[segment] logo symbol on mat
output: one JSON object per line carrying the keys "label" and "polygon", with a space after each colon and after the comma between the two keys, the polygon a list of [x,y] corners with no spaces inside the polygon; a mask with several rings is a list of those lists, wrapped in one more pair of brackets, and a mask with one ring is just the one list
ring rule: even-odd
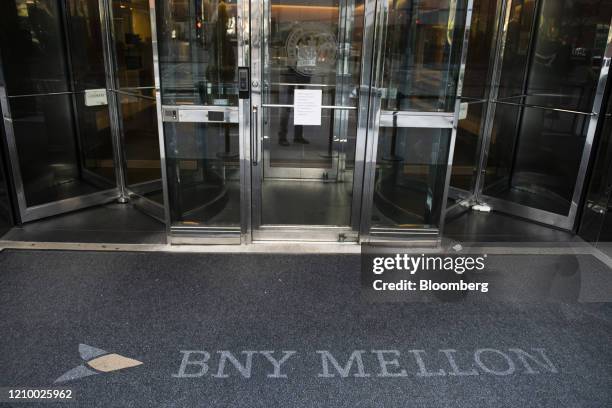
{"label": "logo symbol on mat", "polygon": [[117,354],[108,352],[104,350],[84,344],[79,344],[79,353],[84,363],[68,371],[54,381],[55,383],[59,383],[82,378],[88,376],[115,371],[144,364],[140,361]]}

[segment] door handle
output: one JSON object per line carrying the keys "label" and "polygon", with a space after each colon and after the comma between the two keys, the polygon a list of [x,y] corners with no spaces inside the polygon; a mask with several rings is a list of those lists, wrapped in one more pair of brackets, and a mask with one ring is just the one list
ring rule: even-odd
{"label": "door handle", "polygon": [[253,105],[251,116],[251,155],[252,163],[255,167],[257,165],[259,160],[258,131],[258,107]]}

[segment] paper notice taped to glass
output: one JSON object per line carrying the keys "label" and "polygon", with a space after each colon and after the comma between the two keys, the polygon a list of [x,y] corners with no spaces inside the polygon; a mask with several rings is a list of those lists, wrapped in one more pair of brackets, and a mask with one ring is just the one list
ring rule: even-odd
{"label": "paper notice taped to glass", "polygon": [[296,89],[294,92],[294,125],[311,126],[321,126],[322,104],[322,90],[312,90]]}

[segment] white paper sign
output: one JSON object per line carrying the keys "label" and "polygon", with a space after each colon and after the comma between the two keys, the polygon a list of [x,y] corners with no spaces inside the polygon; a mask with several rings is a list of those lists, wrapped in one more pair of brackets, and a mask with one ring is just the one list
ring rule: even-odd
{"label": "white paper sign", "polygon": [[294,92],[294,125],[321,126],[321,118],[322,114],[321,110],[322,102],[322,90],[312,90],[296,89]]}
{"label": "white paper sign", "polygon": [[85,106],[100,106],[108,104],[107,98],[107,94],[106,89],[86,89],[85,92]]}
{"label": "white paper sign", "polygon": [[460,103],[459,120],[463,120],[467,118],[468,114],[468,110],[469,106],[468,103]]}

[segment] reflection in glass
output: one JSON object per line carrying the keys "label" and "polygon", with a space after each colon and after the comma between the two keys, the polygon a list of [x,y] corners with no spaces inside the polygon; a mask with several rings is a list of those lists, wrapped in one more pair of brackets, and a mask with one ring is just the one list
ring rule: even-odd
{"label": "reflection in glass", "polygon": [[434,0],[408,1],[388,0],[388,16],[384,49],[384,62],[383,87],[387,92],[382,103],[382,110],[413,111],[453,111],[456,91],[456,82],[465,14],[465,2],[461,0]]}
{"label": "reflection in glass", "polygon": [[79,147],[73,122],[72,103],[68,94],[43,96],[14,98],[10,99],[13,123],[21,173],[27,205],[33,206],[90,193],[114,187],[112,156],[108,157],[105,146],[96,142],[97,138],[105,139],[104,135],[109,132],[108,113],[104,110],[83,108],[79,123],[82,125],[84,146],[81,157],[77,152]]}
{"label": "reflection in glass", "polygon": [[143,91],[139,94],[119,94],[123,136],[123,146],[125,159],[126,181],[131,191],[149,198],[162,204],[161,183],[161,174],[157,120],[156,103],[152,91]]}
{"label": "reflection in glass", "polygon": [[516,131],[520,110],[519,106],[510,105],[496,104],[494,122],[490,137],[490,141],[483,193],[487,194],[489,190],[505,189],[509,182],[511,174],[511,169],[514,151],[514,146]]}
{"label": "reflection in glass", "polygon": [[0,3],[0,45],[14,135],[19,164],[26,204],[30,207],[115,188],[114,160],[108,106],[85,106],[85,89],[106,87],[98,0],[45,0],[31,1],[9,0]]}
{"label": "reflection in glass", "polygon": [[117,72],[120,88],[153,87],[154,81],[150,14],[148,0],[112,0],[115,45]]}
{"label": "reflection in glass", "polygon": [[528,69],[528,56],[535,11],[535,0],[512,0],[512,4],[509,17],[506,37],[506,41],[504,45],[504,55],[502,63],[502,74],[499,86],[499,98],[517,97],[523,93],[523,84],[526,70]]}
{"label": "reflection in glass", "polygon": [[[293,107],[271,107],[263,109],[263,167],[261,224],[288,225],[350,225],[357,117],[355,109],[322,109],[321,126],[308,126],[294,125]],[[293,105],[295,90],[300,89],[322,90],[322,106],[356,107],[358,103],[358,89],[360,80],[363,2],[329,0],[315,4],[300,0],[290,3],[272,0],[263,18],[270,21],[263,49],[263,104]]]}
{"label": "reflection in glass", "polygon": [[0,47],[4,64],[3,66],[8,95],[22,95],[52,92],[66,92],[70,89],[65,52],[64,36],[62,24],[62,10],[57,0],[40,0],[35,2],[28,0],[1,0],[0,5]]}
{"label": "reflection in glass", "polygon": [[471,198],[475,190],[475,185],[480,156],[479,151],[479,138],[481,134],[486,106],[485,102],[474,102],[474,100],[482,100],[488,97],[489,86],[492,57],[496,48],[493,39],[495,35],[498,5],[498,1],[475,1],[473,7],[473,12],[470,33],[469,46],[466,60],[465,73],[462,93],[463,97],[463,103],[467,104],[468,113],[466,118],[459,121],[456,137],[448,205],[452,205],[463,200]]}
{"label": "reflection in glass", "polygon": [[[164,105],[238,106],[237,77],[237,63],[236,0],[173,0],[168,1],[157,1],[157,25],[159,40],[161,87],[161,96]],[[171,217],[172,225],[181,226],[199,225],[204,226],[235,227],[240,225],[240,177],[238,147],[239,125],[226,123],[204,123],[166,122],[164,126],[165,149]]]}
{"label": "reflection in glass", "polygon": [[599,2],[595,5],[591,1],[561,0],[542,0],[541,10],[538,28],[536,32],[531,68],[527,85],[527,103],[586,112],[591,112],[592,105],[608,38],[612,8],[612,2]]}
{"label": "reflection in glass", "polygon": [[113,31],[118,83],[119,90],[115,90],[120,107],[120,117],[125,164],[124,166],[126,183],[130,192],[138,196],[148,198],[163,206],[161,170],[154,85],[154,77],[150,15],[148,0],[112,0]]}
{"label": "reflection in glass", "polygon": [[85,98],[83,93],[78,93],[73,95],[75,101],[78,144],[79,160],[81,168],[81,174],[84,180],[102,188],[110,188],[115,185],[115,178],[113,148],[109,113],[108,106],[85,106]]}
{"label": "reflection in glass", "polygon": [[195,123],[165,123],[167,165],[172,222],[179,225],[236,226],[240,225],[240,192],[239,157],[225,155],[225,135],[229,132],[231,144],[238,145],[239,128],[237,124]]}
{"label": "reflection in glass", "polygon": [[460,201],[460,199],[469,198],[474,188],[477,171],[479,155],[479,138],[483,121],[483,115],[485,107],[485,103],[469,103],[467,117],[459,121],[456,138],[450,186],[456,189],[462,190],[462,196],[452,198]]}
{"label": "reflection in glass", "polygon": [[470,31],[469,46],[466,61],[465,73],[462,92],[463,97],[479,99],[487,98],[486,94],[492,54],[494,53],[495,47],[493,40],[495,33],[497,17],[497,9],[499,0],[494,1],[486,0],[481,1],[475,1],[473,5],[473,12]]}
{"label": "reflection in glass", "polygon": [[379,134],[372,223],[372,227],[439,227],[440,216],[447,164],[451,129],[391,128],[381,128]]}
{"label": "reflection in glass", "polygon": [[600,131],[600,137],[597,148],[597,156],[594,163],[580,227],[580,236],[590,242],[612,242],[612,93],[610,93],[607,99],[607,107],[605,112],[604,121]]}
{"label": "reflection in glass", "polygon": [[68,16],[66,20],[68,41],[67,45],[71,56],[70,74],[73,85],[73,90],[78,91],[94,88],[106,88],[106,80],[100,19],[98,0],[67,0],[66,4]]}
{"label": "reflection in glass", "polygon": [[[484,192],[489,195],[532,207],[563,215],[568,215],[584,145],[584,141],[589,120],[589,116],[534,108],[524,108],[523,117],[518,135],[519,141],[516,147],[512,146],[511,139],[508,135],[500,134],[492,142],[491,150],[496,153],[489,161]],[[502,119],[496,125],[494,132],[504,129]],[[501,111],[500,115],[516,109],[510,107]],[[506,116],[511,120],[513,114]]]}
{"label": "reflection in glass", "polygon": [[159,43],[161,84],[163,88],[162,99],[164,105],[185,104],[228,106],[237,106],[238,97],[237,84],[237,42],[236,21],[237,13],[236,0],[195,0],[191,1],[171,0],[172,1],[157,1],[158,13],[157,25],[159,37],[164,39]]}
{"label": "reflection in glass", "polygon": [[[501,81],[500,97],[513,96],[512,102],[520,106],[512,106],[497,103],[484,189],[485,194],[530,207],[565,216],[569,215],[585,143],[590,115],[560,111],[564,109],[590,113],[593,109],[593,102],[609,32],[612,4],[608,2],[599,3],[595,8],[591,1],[557,0],[542,0],[539,7],[514,0],[510,20]],[[528,21],[536,21],[533,32]]]}

